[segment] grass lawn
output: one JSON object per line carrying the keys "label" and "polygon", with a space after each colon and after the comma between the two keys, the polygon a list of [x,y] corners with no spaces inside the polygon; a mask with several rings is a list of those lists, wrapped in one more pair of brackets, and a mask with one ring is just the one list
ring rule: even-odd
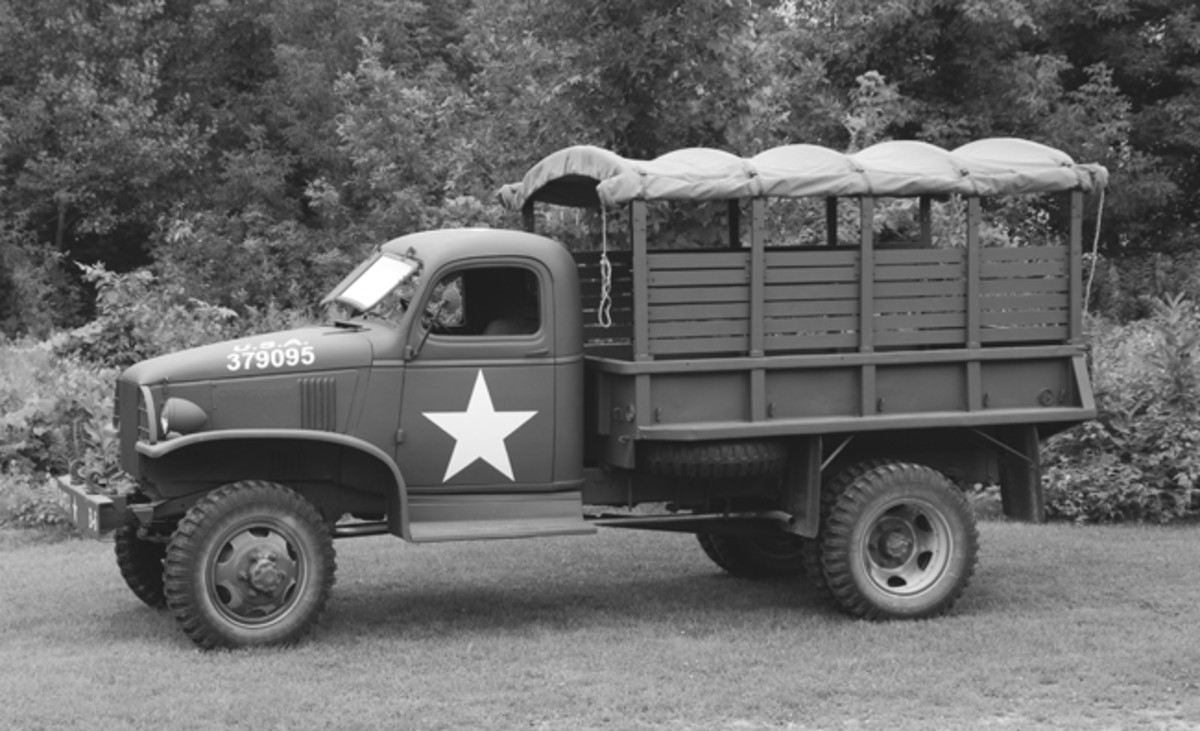
{"label": "grass lawn", "polygon": [[133,597],[117,574],[111,544],[31,541],[26,533],[0,532],[0,698],[0,728],[29,729],[510,729],[878,729],[1200,728],[1200,529],[1187,528],[1035,526],[984,522],[980,566],[973,584],[950,616],[935,621],[875,624],[851,620],[823,606],[802,582],[733,580],[708,562],[691,536],[602,530],[598,537],[412,546],[386,536],[339,541],[339,578],[325,621],[311,638],[293,649],[204,653],[194,649],[169,615],[153,612]]}

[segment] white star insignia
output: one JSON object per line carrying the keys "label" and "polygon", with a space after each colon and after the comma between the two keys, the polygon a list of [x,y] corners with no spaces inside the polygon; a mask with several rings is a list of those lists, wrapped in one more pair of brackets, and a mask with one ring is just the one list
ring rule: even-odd
{"label": "white star insignia", "polygon": [[534,416],[538,411],[521,411],[497,412],[494,408],[488,387],[483,374],[480,369],[465,412],[423,412],[424,416],[457,441],[455,445],[443,481],[447,481],[481,458],[511,480],[515,480],[504,440]]}

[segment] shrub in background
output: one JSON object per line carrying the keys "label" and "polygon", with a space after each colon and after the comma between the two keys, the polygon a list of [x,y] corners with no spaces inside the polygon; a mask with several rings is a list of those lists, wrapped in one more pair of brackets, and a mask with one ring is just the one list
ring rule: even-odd
{"label": "shrub in background", "polygon": [[47,484],[48,475],[72,472],[102,489],[116,489],[119,472],[115,439],[111,423],[113,382],[117,369],[98,367],[75,358],[57,356],[50,343],[0,343],[0,524],[13,523],[43,525],[59,523],[66,518],[58,511],[55,491]]}
{"label": "shrub in background", "polygon": [[1096,324],[1092,368],[1098,412],[1097,419],[1050,439],[1043,452],[1048,515],[1078,522],[1146,521],[1163,523],[1200,514],[1200,363],[1200,314],[1192,302],[1179,295],[1152,302],[1152,317],[1122,326]]}
{"label": "shrub in background", "polygon": [[232,337],[236,331],[236,313],[186,296],[181,286],[170,281],[161,281],[146,269],[124,274],[113,273],[99,264],[92,266],[80,265],[86,280],[97,289],[97,315],[94,320],[54,340],[55,351],[62,356],[74,357],[109,367],[125,367],[141,360],[167,352]]}

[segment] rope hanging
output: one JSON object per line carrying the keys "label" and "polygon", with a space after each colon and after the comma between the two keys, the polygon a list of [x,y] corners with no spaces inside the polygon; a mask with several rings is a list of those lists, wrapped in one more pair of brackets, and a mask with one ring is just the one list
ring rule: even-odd
{"label": "rope hanging", "polygon": [[1098,262],[1098,247],[1101,229],[1101,220],[1105,203],[1105,188],[1100,188],[1100,196],[1096,220],[1093,245],[1092,250],[1092,260],[1086,285],[1083,306],[1083,313],[1087,313],[1090,300],[1090,294]]}
{"label": "rope hanging", "polygon": [[606,209],[601,206],[602,247],[601,256],[599,261],[601,277],[601,288],[600,299],[597,311],[597,319],[600,326],[607,329],[612,326],[611,308],[612,304],[611,292],[612,278],[612,267],[608,256],[606,214]]}

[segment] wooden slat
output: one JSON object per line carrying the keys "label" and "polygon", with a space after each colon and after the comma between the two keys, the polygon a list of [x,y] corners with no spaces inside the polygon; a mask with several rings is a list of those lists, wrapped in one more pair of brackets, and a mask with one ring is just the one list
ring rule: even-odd
{"label": "wooden slat", "polygon": [[1069,304],[1068,298],[1064,294],[1009,294],[989,296],[981,298],[981,307],[984,312],[1006,309],[1050,309],[1067,308]]}
{"label": "wooden slat", "polygon": [[881,298],[889,298],[930,295],[952,295],[965,296],[965,282],[961,279],[953,280],[925,281],[907,281],[881,282],[876,284],[876,297]]}
{"label": "wooden slat", "polygon": [[1024,277],[1066,278],[1068,274],[1067,264],[1065,260],[1056,262],[992,262],[984,264],[981,272],[983,279],[990,279]]}
{"label": "wooden slat", "polygon": [[684,321],[707,319],[735,319],[748,320],[750,311],[749,303],[723,303],[711,304],[660,305],[651,307],[649,315],[651,322]]}
{"label": "wooden slat", "polygon": [[983,325],[991,327],[1000,327],[1014,325],[1067,325],[1069,317],[1069,310],[1057,310],[983,312]]}
{"label": "wooden slat", "polygon": [[769,317],[765,324],[767,334],[783,334],[807,332],[823,332],[856,331],[860,319],[854,315],[847,316],[836,316],[782,319]]}
{"label": "wooden slat", "polygon": [[951,296],[915,297],[891,298],[876,298],[876,311],[882,313],[913,312],[942,312],[951,311],[960,312],[965,311],[965,297],[961,295]]}
{"label": "wooden slat", "polygon": [[901,331],[893,330],[881,331],[877,333],[877,343],[881,346],[903,346],[960,344],[964,342],[966,335],[966,328],[951,328],[953,329],[909,331]]}
{"label": "wooden slat", "polygon": [[768,302],[798,301],[828,299],[857,299],[858,293],[857,283],[845,283],[797,285],[770,285],[766,288],[765,297]]}
{"label": "wooden slat", "polygon": [[748,320],[705,320],[654,322],[650,323],[650,336],[652,340],[667,338],[698,338],[734,335],[743,335],[748,333]]}
{"label": "wooden slat", "polygon": [[843,299],[841,300],[818,300],[798,302],[768,302],[765,308],[765,317],[782,319],[827,314],[836,314],[857,315],[859,303],[857,299]]}
{"label": "wooden slat", "polygon": [[767,353],[792,352],[799,352],[817,350],[826,350],[834,348],[854,348],[858,341],[856,332],[847,333],[811,334],[768,336],[765,341]]}
{"label": "wooden slat", "polygon": [[901,264],[885,266],[876,266],[875,271],[875,281],[908,281],[932,279],[937,280],[962,279],[965,273],[963,265],[957,261],[947,263]]}
{"label": "wooden slat", "polygon": [[856,284],[859,280],[857,267],[851,266],[832,268],[768,268],[766,275],[767,286],[774,285],[801,284],[807,283],[820,284],[843,282]]}
{"label": "wooden slat", "polygon": [[957,263],[961,264],[964,260],[964,250],[958,249],[912,248],[914,249],[881,249],[876,254],[876,265],[889,266],[911,264],[942,263]]}
{"label": "wooden slat", "polygon": [[982,331],[981,336],[984,343],[1007,342],[1040,342],[1065,340],[1068,336],[1068,328],[1063,325],[1043,328],[1024,327],[1018,328],[989,328]]}
{"label": "wooden slat", "polygon": [[738,337],[662,339],[653,339],[650,343],[650,353],[654,355],[700,355],[714,353],[733,353],[746,351],[748,341],[748,335]]}
{"label": "wooden slat", "polygon": [[1036,246],[1034,247],[987,247],[982,250],[982,261],[986,263],[997,262],[1028,261],[1038,260],[1065,261],[1068,257],[1067,246]]}
{"label": "wooden slat", "polygon": [[953,313],[880,314],[875,319],[877,329],[884,330],[910,329],[915,330],[929,330],[950,327],[966,327],[966,311]]}
{"label": "wooden slat", "polygon": [[652,253],[648,255],[648,265],[652,271],[679,270],[695,271],[701,269],[719,269],[746,268],[749,262],[749,252],[741,251],[703,250],[699,251],[681,251]]}
{"label": "wooden slat", "polygon": [[739,285],[748,287],[748,269],[707,269],[706,270],[652,271],[648,276],[649,285],[652,289],[662,287],[730,286]]}
{"label": "wooden slat", "polygon": [[802,251],[771,249],[766,250],[766,262],[768,269],[775,268],[834,268],[849,267],[855,265],[858,260],[858,248],[836,249],[819,248]]}
{"label": "wooden slat", "polygon": [[1065,297],[1069,287],[1069,280],[1065,277],[1054,277],[1052,278],[1044,278],[984,279],[981,283],[981,294],[986,295],[1002,294],[1043,293],[1062,293]]}
{"label": "wooden slat", "polygon": [[742,287],[684,288],[674,288],[652,289],[649,293],[649,301],[651,305],[694,303],[723,302],[748,302],[748,287]]}

